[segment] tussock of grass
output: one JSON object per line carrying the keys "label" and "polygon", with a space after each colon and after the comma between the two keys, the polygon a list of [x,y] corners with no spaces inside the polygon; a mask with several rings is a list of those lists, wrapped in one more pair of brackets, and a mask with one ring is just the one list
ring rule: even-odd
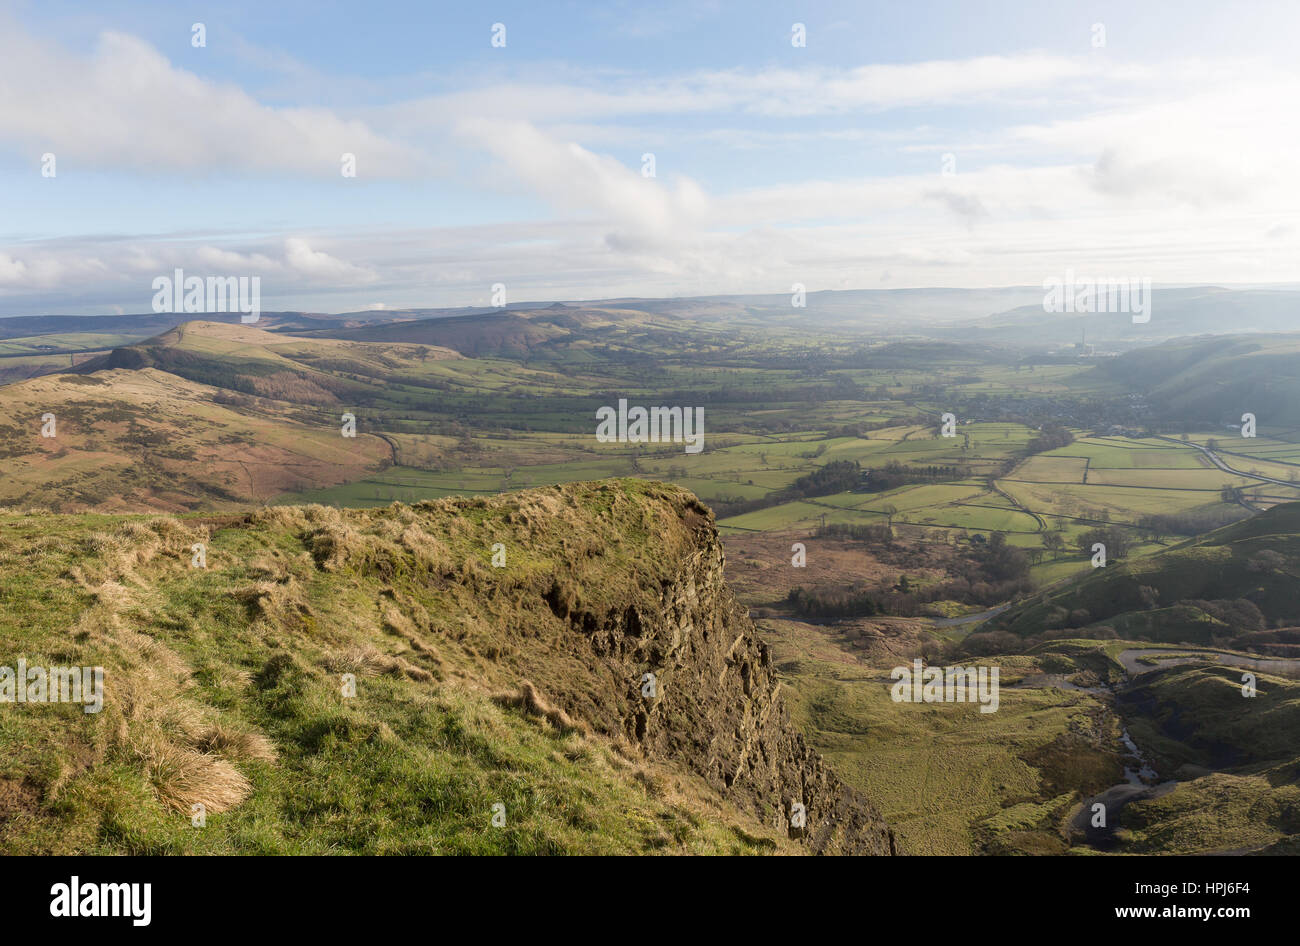
{"label": "tussock of grass", "polygon": [[216,755],[182,747],[161,736],[144,735],[131,740],[131,750],[140,761],[148,779],[162,803],[173,810],[189,814],[194,804],[202,804],[208,813],[221,813],[240,803],[251,790],[251,784],[232,764]]}
{"label": "tussock of grass", "polygon": [[545,719],[560,732],[580,731],[582,727],[565,712],[548,704],[540,695],[532,684],[526,680],[521,683],[518,693],[499,694],[493,697],[494,701],[501,705],[522,709],[527,714]]}
{"label": "tussock of grass", "polygon": [[324,667],[334,673],[351,673],[361,676],[375,676],[381,674],[403,674],[413,680],[424,682],[432,681],[435,677],[432,673],[398,656],[387,655],[368,645],[350,648],[346,651],[327,655],[323,661]]}
{"label": "tussock of grass", "polygon": [[224,721],[219,721],[208,726],[199,733],[196,740],[196,748],[205,753],[214,753],[232,757],[236,759],[275,762],[278,754],[268,738],[262,735],[236,726]]}

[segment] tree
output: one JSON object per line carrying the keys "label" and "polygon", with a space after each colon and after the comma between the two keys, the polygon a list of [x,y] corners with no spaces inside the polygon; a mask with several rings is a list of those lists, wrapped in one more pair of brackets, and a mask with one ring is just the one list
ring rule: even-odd
{"label": "tree", "polygon": [[1253,572],[1263,572],[1282,568],[1288,560],[1284,556],[1274,550],[1262,550],[1248,559],[1248,569]]}
{"label": "tree", "polygon": [[1122,530],[1113,527],[1092,529],[1081,535],[1078,540],[1078,548],[1085,554],[1091,554],[1093,550],[1093,544],[1100,543],[1105,545],[1107,559],[1122,559],[1126,557],[1129,549],[1129,538]]}

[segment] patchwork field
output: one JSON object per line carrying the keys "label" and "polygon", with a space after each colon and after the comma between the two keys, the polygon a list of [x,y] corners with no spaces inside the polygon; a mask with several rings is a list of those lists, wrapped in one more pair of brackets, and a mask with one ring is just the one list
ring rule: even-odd
{"label": "patchwork field", "polygon": [[[1088,531],[1110,524],[1131,529],[1132,554],[1144,554],[1168,539],[1140,531],[1151,516],[1227,516],[1289,498],[1290,488],[1216,470],[1192,444],[1210,440],[1209,434],[1191,435],[1188,444],[1072,429],[1073,442],[1045,449],[1033,445],[1047,424],[1000,419],[1007,414],[1032,414],[1037,398],[1059,398],[1073,391],[1104,399],[1107,389],[1085,365],[1006,365],[984,352],[875,344],[828,370],[792,367],[808,349],[807,336],[777,336],[601,310],[540,320],[527,351],[418,323],[395,323],[384,330],[395,337],[370,341],[366,331],[307,337],[233,324],[188,323],[65,374],[7,387],[10,417],[36,416],[58,404],[69,423],[59,449],[32,441],[30,424],[13,430],[11,452],[26,441],[34,453],[13,459],[0,500],[48,505],[39,488],[57,466],[60,500],[94,507],[114,495],[129,504],[176,510],[235,497],[260,502],[309,502],[366,507],[620,476],[674,482],[692,490],[717,511],[724,535],[887,524],[898,530],[947,532],[959,543],[997,534],[1032,554],[1034,580],[1049,583],[1088,565],[1075,545]],[[635,404],[700,404],[705,412],[704,450],[688,455],[681,444],[597,443],[594,411],[621,398]],[[1300,469],[1300,446],[1285,439],[1238,440],[1232,448],[1254,453],[1239,465],[1284,481]],[[75,391],[92,391],[106,367],[123,383],[114,421],[103,421],[94,437],[79,420]],[[799,484],[833,464],[854,465],[868,477],[864,483],[811,494]],[[172,488],[143,490],[130,484],[155,467]],[[121,447],[128,431],[169,445],[132,451]],[[939,437],[938,416],[950,409],[959,417],[954,437]],[[345,410],[356,417],[358,438],[339,438],[338,419]],[[203,459],[202,474],[169,475],[190,456]],[[664,353],[673,338],[696,355],[691,362]],[[828,338],[819,348],[826,356],[848,343]],[[593,345],[592,326],[605,334],[606,349]],[[588,321],[583,333],[566,326],[575,318]],[[69,336],[58,345],[99,341]],[[883,476],[889,489],[864,484]],[[189,420],[163,420],[179,409]],[[180,398],[168,405],[162,387]]]}

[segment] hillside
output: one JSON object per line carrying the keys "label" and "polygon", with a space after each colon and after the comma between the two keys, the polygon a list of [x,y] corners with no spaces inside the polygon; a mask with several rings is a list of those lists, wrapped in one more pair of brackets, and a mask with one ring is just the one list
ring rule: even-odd
{"label": "hillside", "polygon": [[558,304],[528,309],[502,309],[426,317],[348,327],[334,326],[299,333],[305,337],[373,343],[414,343],[444,347],[470,358],[494,358],[560,360],[570,358],[577,352],[622,358],[675,348],[688,338],[709,348],[738,342],[724,327],[735,313],[728,311],[722,319],[715,315],[706,320],[686,320],[673,307],[664,313],[614,306],[602,307]]}
{"label": "hillside", "polygon": [[429,363],[457,358],[456,352],[422,345],[368,345],[321,339],[309,341],[248,326],[198,321],[182,324],[158,336],[113,351],[77,366],[77,373],[88,374],[107,369],[155,367],[187,379],[251,395],[311,405],[335,404],[367,390],[368,384],[397,384]]}
{"label": "hillside", "polygon": [[[225,518],[5,516],[0,531],[0,632],[5,652],[37,665],[104,666],[104,710],[88,715],[69,705],[25,706],[0,731],[0,851],[66,853],[467,853],[797,852],[892,853],[893,835],[863,796],[844,786],[790,726],[770,655],[724,582],[722,548],[708,512],[685,490],[631,480],[524,491],[505,498],[440,500],[368,511],[282,506]],[[206,570],[189,567],[195,542],[206,543]],[[806,828],[790,826],[794,802],[807,806]],[[206,805],[206,827],[191,828],[191,805]],[[504,567],[492,567],[495,543],[507,554]],[[348,673],[355,675],[355,696],[341,693]],[[656,693],[646,696],[644,674],[655,674]]]}
{"label": "hillside", "polygon": [[[1263,428],[1260,435],[1300,425],[1300,334],[1259,334],[1179,339],[1117,357],[1098,366],[1098,374],[1131,390],[1144,393],[1161,415],[1173,420],[1216,427],[1240,423],[1243,412],[1254,412]],[[1300,312],[1296,312],[1287,328],[1300,327]]]}
{"label": "hillside", "polygon": [[1054,628],[1110,625],[1122,639],[1264,647],[1267,652],[1283,653],[1291,646],[1288,632],[1268,629],[1300,624],[1300,603],[1295,596],[1295,583],[1300,572],[1300,503],[1282,503],[1263,513],[1184,542],[1152,556],[1108,565],[1082,579],[1013,607],[986,624],[1026,637]]}
{"label": "hillside", "polygon": [[[361,431],[354,439],[340,436],[339,407],[332,414],[316,411],[294,416],[250,398],[236,404],[223,391],[146,366],[138,370],[104,370],[85,375],[69,374],[49,375],[0,387],[0,465],[0,507],[119,511],[217,509],[267,500],[302,484],[343,483],[379,470],[388,465],[393,451],[384,440]],[[54,414],[54,437],[42,436],[43,416]]]}
{"label": "hillside", "polygon": [[392,322],[376,325],[339,329],[329,328],[309,333],[319,337],[345,338],[358,341],[419,343],[437,345],[455,350],[465,356],[480,357],[487,355],[514,357],[525,355],[535,346],[564,333],[559,326],[545,324],[514,313],[501,311],[481,314]]}
{"label": "hillside", "polygon": [[1124,808],[1122,839],[1125,850],[1135,853],[1255,852],[1269,854],[1296,853],[1300,837],[1300,682],[1262,672],[1256,677],[1258,692],[1254,699],[1243,699],[1241,670],[1230,667],[1170,666],[1142,675],[1121,699],[1133,737],[1144,747],[1161,771],[1180,779],[1175,787]]}

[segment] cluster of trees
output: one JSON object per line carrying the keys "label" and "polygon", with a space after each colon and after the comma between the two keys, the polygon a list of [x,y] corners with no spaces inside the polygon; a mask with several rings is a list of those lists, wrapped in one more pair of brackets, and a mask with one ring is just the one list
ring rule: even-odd
{"label": "cluster of trees", "polygon": [[976,553],[975,560],[981,576],[990,581],[1008,581],[1027,578],[1029,570],[1029,562],[1024,550],[1007,543],[1005,535],[1001,533],[992,533],[981,552]]}
{"label": "cluster of trees", "polygon": [[1191,510],[1179,513],[1147,515],[1139,518],[1136,525],[1139,529],[1149,534],[1157,541],[1165,535],[1198,535],[1204,533],[1247,517],[1250,513],[1239,507],[1216,507],[1198,510]]}
{"label": "cluster of trees", "polygon": [[1045,426],[1036,438],[1031,440],[1028,445],[1028,451],[1032,454],[1039,453],[1067,446],[1074,442],[1073,434],[1067,428],[1060,426]]}
{"label": "cluster of trees", "polygon": [[[857,586],[834,588],[794,588],[787,597],[785,604],[799,616],[815,620],[836,620],[882,615],[913,616],[919,613],[923,605],[940,600],[952,600],[964,603],[990,606],[1031,589],[1028,559],[1023,550],[1007,544],[1003,535],[995,532],[984,545],[952,565],[957,575],[947,581],[919,587],[903,576],[893,585],[871,588]],[[888,529],[883,526],[852,527],[844,526],[835,529]]]}
{"label": "cluster of trees", "polygon": [[1266,549],[1260,551],[1248,559],[1247,568],[1253,572],[1266,572],[1280,569],[1286,565],[1288,561],[1285,556],[1273,550]]}
{"label": "cluster of trees", "polygon": [[897,461],[891,461],[882,468],[868,471],[865,487],[868,492],[883,492],[914,483],[925,483],[962,478],[970,472],[955,466],[930,465],[923,467],[906,467]]}
{"label": "cluster of trees", "polygon": [[1095,544],[1100,543],[1104,545],[1107,560],[1118,560],[1126,557],[1130,548],[1130,539],[1127,533],[1119,528],[1113,526],[1095,528],[1083,533],[1078,539],[1078,548],[1086,555],[1091,555]]}
{"label": "cluster of trees", "polygon": [[1285,657],[1295,657],[1300,654],[1300,628],[1289,627],[1276,629],[1248,632],[1237,636],[1231,643],[1232,648],[1253,652]]}
{"label": "cluster of trees", "polygon": [[891,545],[894,537],[892,529],[887,525],[841,524],[828,524],[820,527],[815,532],[815,537],[861,541],[881,545]]}
{"label": "cluster of trees", "polygon": [[883,613],[875,597],[870,591],[850,588],[830,589],[810,589],[796,586],[787,596],[786,605],[800,617],[816,620],[833,620],[873,616]]}
{"label": "cluster of trees", "polygon": [[789,486],[778,492],[784,495],[783,502],[801,498],[828,495],[853,490],[861,484],[862,476],[860,464],[856,461],[841,460],[828,463],[814,471],[798,478]]}
{"label": "cluster of trees", "polygon": [[1266,620],[1262,612],[1252,601],[1243,598],[1210,600],[1194,599],[1185,599],[1178,603],[1189,605],[1198,609],[1238,631],[1258,631],[1266,628]]}

